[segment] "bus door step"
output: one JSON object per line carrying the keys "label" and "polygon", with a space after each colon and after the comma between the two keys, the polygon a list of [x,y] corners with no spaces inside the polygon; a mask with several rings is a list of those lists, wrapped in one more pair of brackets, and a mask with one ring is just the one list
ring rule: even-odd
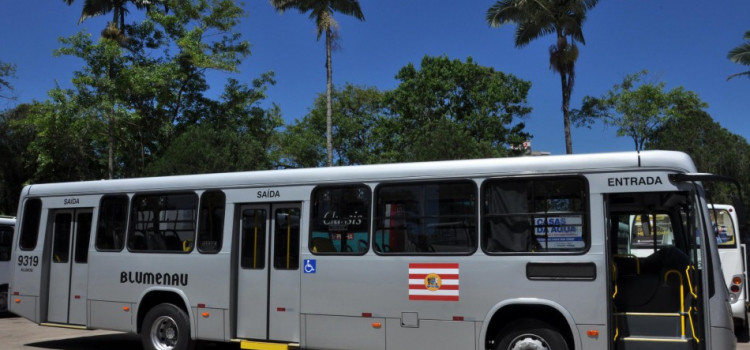
{"label": "bus door step", "polygon": [[256,341],[242,340],[240,346],[241,349],[256,350],[285,350],[298,349],[300,344],[296,343],[284,343],[264,342]]}
{"label": "bus door step", "polygon": [[616,313],[618,327],[622,336],[627,337],[678,337],[682,336],[686,337],[690,337],[690,327],[687,317],[678,313]]}
{"label": "bus door step", "polygon": [[650,337],[643,336],[639,337],[628,337],[622,338],[617,341],[616,350],[651,350],[655,349],[664,350],[693,350],[695,344],[693,339],[676,337]]}

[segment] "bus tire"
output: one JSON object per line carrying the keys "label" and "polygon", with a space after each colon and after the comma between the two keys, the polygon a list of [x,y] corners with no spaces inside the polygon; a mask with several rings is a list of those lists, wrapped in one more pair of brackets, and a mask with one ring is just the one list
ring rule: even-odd
{"label": "bus tire", "polygon": [[181,308],[169,303],[163,303],[157,305],[148,311],[143,321],[143,325],[141,329],[141,338],[144,350],[194,350],[196,342],[190,337],[190,324],[188,316]]}
{"label": "bus tire", "polygon": [[556,329],[544,321],[533,319],[522,319],[508,325],[500,331],[495,339],[495,345],[494,350],[516,350],[520,349],[529,350],[568,350],[568,345],[560,332]]}

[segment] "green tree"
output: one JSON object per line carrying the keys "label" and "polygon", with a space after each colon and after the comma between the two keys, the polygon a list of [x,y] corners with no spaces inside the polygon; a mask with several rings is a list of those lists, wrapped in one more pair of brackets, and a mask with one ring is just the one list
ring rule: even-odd
{"label": "green tree", "polygon": [[[334,89],[332,95],[332,118],[334,127],[332,131],[334,140],[333,147],[334,161],[335,165],[349,165],[368,164],[377,162],[376,151],[378,140],[377,133],[380,124],[386,114],[384,103],[384,93],[373,87],[361,87],[350,84],[346,84],[343,89]],[[292,124],[287,126],[281,137],[280,144],[283,154],[281,162],[282,167],[313,167],[326,166],[327,162],[326,135],[326,122],[327,98],[326,94],[320,94],[316,99],[310,112],[301,120],[297,120]]]}
{"label": "green tree", "polygon": [[[699,171],[723,175],[733,177],[739,181],[744,192],[743,196],[746,208],[750,208],[750,199],[748,191],[750,187],[750,145],[747,140],[741,136],[734,134],[713,120],[711,116],[703,110],[689,109],[683,109],[681,118],[668,120],[655,132],[653,136],[646,144],[646,149],[665,149],[682,151],[690,155]],[[728,187],[722,191],[715,193],[712,199],[718,203],[731,203],[731,199],[727,195],[735,190]]]}
{"label": "green tree", "polygon": [[383,148],[380,152],[386,161],[415,161],[501,157],[519,153],[510,149],[521,144],[531,136],[523,130],[525,124],[517,120],[530,113],[531,108],[526,105],[526,99],[531,83],[475,63],[470,56],[465,62],[444,57],[432,57],[426,56],[422,59],[419,70],[410,64],[402,68],[395,77],[401,82],[396,89],[388,93],[388,107],[393,116],[387,125],[387,139],[382,141]]}
{"label": "green tree", "polygon": [[146,170],[147,175],[171,175],[272,169],[277,163],[275,147],[278,135],[278,130],[283,124],[278,106],[274,105],[264,110],[260,105],[265,99],[267,87],[274,84],[273,74],[268,73],[253,81],[252,88],[231,79],[226,86],[220,101],[214,103],[206,110],[206,114],[196,123],[188,126],[169,146],[158,159],[150,164]]}
{"label": "green tree", "polygon": [[333,17],[334,11],[347,15],[353,16],[360,20],[364,20],[364,15],[360,7],[358,0],[270,0],[271,4],[280,12],[284,12],[291,9],[296,9],[301,13],[311,12],[309,16],[316,22],[318,40],[324,32],[325,33],[326,43],[326,78],[327,82],[326,87],[327,104],[326,115],[327,165],[332,166],[333,162],[332,127],[332,74],[331,53],[334,40],[337,36],[338,26]]}
{"label": "green tree", "polygon": [[18,199],[23,186],[35,174],[37,158],[29,153],[29,147],[36,135],[33,126],[25,125],[19,122],[26,120],[31,110],[36,107],[31,104],[22,104],[11,109],[0,112],[0,158],[4,164],[0,169],[0,213],[12,214],[17,211]]}
{"label": "green tree", "polygon": [[200,119],[212,102],[202,95],[209,88],[205,78],[206,72],[218,70],[235,72],[241,60],[249,54],[249,45],[234,29],[244,15],[244,11],[229,0],[196,0],[179,2],[167,12],[160,9],[151,9],[143,22],[126,26],[128,40],[123,43],[103,38],[95,43],[88,34],[81,33],[62,40],[64,45],[57,54],[75,56],[84,60],[84,68],[73,76],[77,94],[86,97],[89,108],[98,111],[92,115],[106,125],[109,138],[109,160],[111,177],[124,177],[141,176],[150,161],[161,156],[175,138]]}
{"label": "green tree", "polygon": [[13,64],[0,61],[0,98],[7,99],[12,99],[11,95],[7,95],[3,90],[8,90],[12,91],[13,87],[7,78],[14,78],[15,76],[16,66]]}
{"label": "green tree", "polygon": [[644,71],[626,76],[621,84],[617,84],[603,96],[598,98],[589,96],[584,97],[581,109],[572,111],[574,121],[581,125],[589,125],[597,120],[603,121],[605,125],[617,127],[617,136],[627,136],[632,138],[636,150],[640,151],[659,129],[669,120],[682,117],[685,110],[699,110],[708,106],[693,92],[680,87],[665,92],[666,83],[662,82],[656,83],[642,81],[648,72]]}
{"label": "green tree", "polygon": [[570,127],[570,100],[575,80],[575,63],[579,54],[577,43],[585,44],[582,28],[587,12],[597,4],[598,0],[572,0],[566,1],[550,0],[527,1],[523,0],[500,0],[487,10],[486,21],[493,27],[498,27],[504,24],[513,23],[517,25],[515,36],[515,47],[521,48],[538,38],[554,33],[557,39],[556,43],[549,48],[550,60],[550,68],[560,74],[562,90],[562,104],[566,149],[566,154],[572,154],[572,141]]}
{"label": "green tree", "polygon": [[[728,57],[732,62],[738,63],[746,66],[750,66],[750,31],[746,31],[743,39],[747,41],[741,45],[733,49],[729,52]],[[738,73],[730,75],[727,79],[729,79],[739,76],[745,76],[750,77],[750,71],[746,71],[744,72]]]}

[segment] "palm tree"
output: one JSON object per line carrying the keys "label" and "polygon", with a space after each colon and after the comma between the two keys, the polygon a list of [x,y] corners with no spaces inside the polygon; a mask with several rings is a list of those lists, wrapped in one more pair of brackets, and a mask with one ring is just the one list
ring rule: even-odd
{"label": "palm tree", "polygon": [[319,41],[322,34],[325,33],[326,41],[326,60],[327,80],[326,95],[327,99],[326,106],[327,107],[326,122],[327,156],[328,154],[327,166],[333,166],[332,126],[332,77],[331,54],[333,41],[336,35],[338,26],[333,17],[333,12],[337,12],[347,15],[353,16],[358,19],[363,21],[364,17],[359,4],[358,0],[270,0],[271,4],[280,12],[282,13],[290,9],[296,9],[301,13],[310,12],[309,18],[315,20],[318,33],[317,37]]}
{"label": "palm tree", "polygon": [[[747,42],[731,50],[728,55],[728,58],[733,62],[748,66],[750,66],[750,42]],[[743,72],[730,75],[727,79],[728,80],[737,76],[745,76],[750,77],[750,71],[745,71],[747,72]],[[743,40],[750,41],[750,31],[746,31]]]}
{"label": "palm tree", "polygon": [[586,12],[597,4],[598,0],[499,0],[487,11],[486,18],[487,22],[493,27],[498,27],[504,24],[513,23],[517,25],[515,36],[515,47],[521,48],[538,38],[551,34],[556,34],[557,39],[556,44],[550,47],[550,68],[560,74],[562,89],[562,109],[563,113],[566,148],[566,154],[572,154],[572,142],[570,132],[570,100],[575,80],[575,64],[579,52],[576,42],[586,45],[581,27],[586,18]]}

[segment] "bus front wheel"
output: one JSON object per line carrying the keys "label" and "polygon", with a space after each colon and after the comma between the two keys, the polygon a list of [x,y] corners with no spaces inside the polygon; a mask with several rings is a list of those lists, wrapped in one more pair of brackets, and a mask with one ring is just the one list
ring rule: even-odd
{"label": "bus front wheel", "polygon": [[173,304],[163,303],[156,306],[149,310],[144,319],[141,334],[142,343],[145,350],[191,350],[195,348],[195,341],[191,339],[189,321],[188,315],[181,309]]}
{"label": "bus front wheel", "polygon": [[553,327],[543,321],[532,319],[522,319],[507,326],[501,330],[495,340],[495,346],[494,350],[567,350],[568,346],[562,334]]}

